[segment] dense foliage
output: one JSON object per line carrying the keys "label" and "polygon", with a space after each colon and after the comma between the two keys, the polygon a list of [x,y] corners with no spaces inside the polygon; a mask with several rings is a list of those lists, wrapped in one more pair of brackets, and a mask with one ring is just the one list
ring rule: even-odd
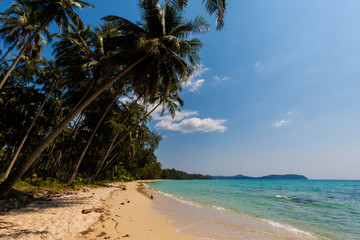
{"label": "dense foliage", "polygon": [[184,180],[203,179],[213,179],[209,176],[207,176],[199,174],[189,174],[185,172],[176,170],[174,169],[164,169],[162,170],[161,179],[169,179]]}
{"label": "dense foliage", "polygon": [[[184,103],[179,95],[182,81],[186,81],[195,68],[199,66],[199,50],[203,44],[192,35],[208,31],[209,26],[203,17],[199,16],[193,20],[184,20],[182,11],[188,1],[166,1],[161,5],[155,0],[139,0],[142,17],[141,21],[137,24],[118,16],[105,16],[101,26],[85,26],[75,10],[79,8],[94,7],[82,0],[14,0],[12,5],[4,12],[0,14],[0,36],[10,48],[1,51],[0,70],[0,171],[4,180],[0,185],[0,198],[4,198],[18,180],[35,177],[65,182],[70,185],[77,181],[91,183],[97,179],[116,180],[143,179],[153,179],[174,174],[162,169],[154,153],[162,137],[155,132],[149,130],[147,124],[151,119],[151,114],[158,106],[174,115]],[[204,1],[207,11],[211,14],[216,13],[220,28],[223,27],[226,1],[217,1],[210,0]],[[43,44],[47,44],[45,36],[52,42],[53,60],[48,60],[42,54]],[[56,24],[60,27],[56,33],[51,34],[48,28],[49,24]]]}

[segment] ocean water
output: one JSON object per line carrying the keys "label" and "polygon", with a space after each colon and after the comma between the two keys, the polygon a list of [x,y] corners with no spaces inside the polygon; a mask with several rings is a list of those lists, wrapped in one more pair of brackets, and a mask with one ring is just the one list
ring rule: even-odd
{"label": "ocean water", "polygon": [[[243,219],[247,216],[260,220],[274,227],[279,227],[295,233],[301,233],[300,237],[296,238],[289,237],[284,239],[304,239],[308,235],[321,239],[344,240],[360,239],[360,181],[314,180],[183,180],[179,181],[164,181],[148,183],[154,190],[162,193],[194,206],[207,206],[212,212],[208,211],[202,219],[192,218],[194,227],[196,221],[205,221],[206,218],[213,219],[211,223],[214,231],[218,228],[217,232],[207,238],[220,239],[215,236],[222,230],[221,236],[225,236],[225,227],[236,226],[238,230],[243,225],[250,224],[254,230],[257,223],[240,222],[236,222],[236,218]],[[196,209],[188,210],[189,214],[185,216],[186,210],[179,205],[175,208],[180,209],[177,214],[183,214],[183,222],[192,215],[199,215],[200,213],[195,214]],[[222,239],[237,239],[238,233],[233,233],[233,237],[229,236]],[[159,206],[161,214],[161,207],[166,205],[165,199]],[[184,228],[191,228],[181,224],[179,219],[178,224]],[[245,239],[260,239],[256,237],[245,237]],[[200,230],[200,224],[192,231]],[[278,239],[264,236],[262,239]],[[274,229],[272,234],[285,234],[274,232]],[[259,229],[265,227],[258,225]],[[217,225],[218,221],[223,224]],[[218,215],[219,219],[215,219]]]}

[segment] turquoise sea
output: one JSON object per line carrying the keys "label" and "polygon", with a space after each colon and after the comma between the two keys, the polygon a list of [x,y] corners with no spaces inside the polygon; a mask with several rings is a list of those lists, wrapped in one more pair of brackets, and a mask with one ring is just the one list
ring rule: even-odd
{"label": "turquoise sea", "polygon": [[307,233],[320,239],[345,240],[360,239],[360,181],[320,180],[173,180],[148,183],[155,190],[189,203],[208,206],[220,212],[226,210],[230,212],[238,214],[239,218],[244,215],[264,220],[273,225],[286,226],[291,230]]}

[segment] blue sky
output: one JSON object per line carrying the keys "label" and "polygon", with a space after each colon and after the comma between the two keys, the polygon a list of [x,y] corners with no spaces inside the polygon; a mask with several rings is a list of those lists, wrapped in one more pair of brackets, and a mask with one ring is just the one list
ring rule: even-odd
{"label": "blue sky", "polygon": [[[243,174],[253,176],[292,173],[303,174],[310,178],[323,179],[360,179],[360,13],[360,2],[356,0],[341,1],[337,0],[253,0],[229,0],[226,18],[226,30],[215,32],[214,19],[206,14],[200,0],[191,0],[185,14],[190,18],[202,13],[214,27],[210,32],[199,37],[207,46],[201,50],[202,66],[184,87],[182,94],[185,104],[181,113],[172,120],[167,116],[161,117],[155,114],[150,127],[162,135],[163,139],[157,152],[158,158],[165,168],[174,168],[192,173],[223,175]],[[80,11],[84,21],[92,25],[100,23],[100,18],[106,15],[118,15],[133,21],[139,20],[137,1],[119,0],[93,1],[96,9]],[[0,5],[1,10],[11,1],[5,0]]]}

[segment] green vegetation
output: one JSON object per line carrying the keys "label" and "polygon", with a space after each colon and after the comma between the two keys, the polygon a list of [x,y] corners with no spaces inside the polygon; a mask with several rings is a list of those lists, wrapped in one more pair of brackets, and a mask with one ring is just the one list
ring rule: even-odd
{"label": "green vegetation", "polygon": [[211,177],[202,175],[200,174],[189,174],[185,172],[176,170],[174,169],[163,169],[162,171],[161,178],[164,179],[170,179],[183,180],[202,179],[212,179]]}
{"label": "green vegetation", "polygon": [[[158,107],[168,110],[173,116],[184,103],[179,95],[182,81],[186,81],[196,67],[200,65],[199,50],[203,45],[199,39],[189,37],[209,31],[209,25],[201,15],[193,20],[183,19],[183,10],[188,1],[165,1],[162,6],[155,0],[140,0],[139,4],[142,15],[140,23],[136,24],[118,16],[105,16],[101,26],[85,26],[74,10],[94,6],[79,0],[14,0],[12,5],[4,13],[0,13],[0,36],[10,47],[0,59],[0,171],[4,180],[0,185],[0,198],[5,198],[15,184],[42,187],[59,188],[72,185],[91,184],[97,180],[108,181],[127,181],[137,179],[158,179],[164,174],[154,153],[162,137],[148,128],[147,124],[151,119],[151,113]],[[223,28],[226,1],[206,0],[204,5],[210,14],[216,13],[219,28]],[[46,35],[52,42],[54,59],[48,60],[42,54],[43,44],[47,44]],[[47,27],[51,23],[56,23],[59,27],[59,32],[51,34]]]}

